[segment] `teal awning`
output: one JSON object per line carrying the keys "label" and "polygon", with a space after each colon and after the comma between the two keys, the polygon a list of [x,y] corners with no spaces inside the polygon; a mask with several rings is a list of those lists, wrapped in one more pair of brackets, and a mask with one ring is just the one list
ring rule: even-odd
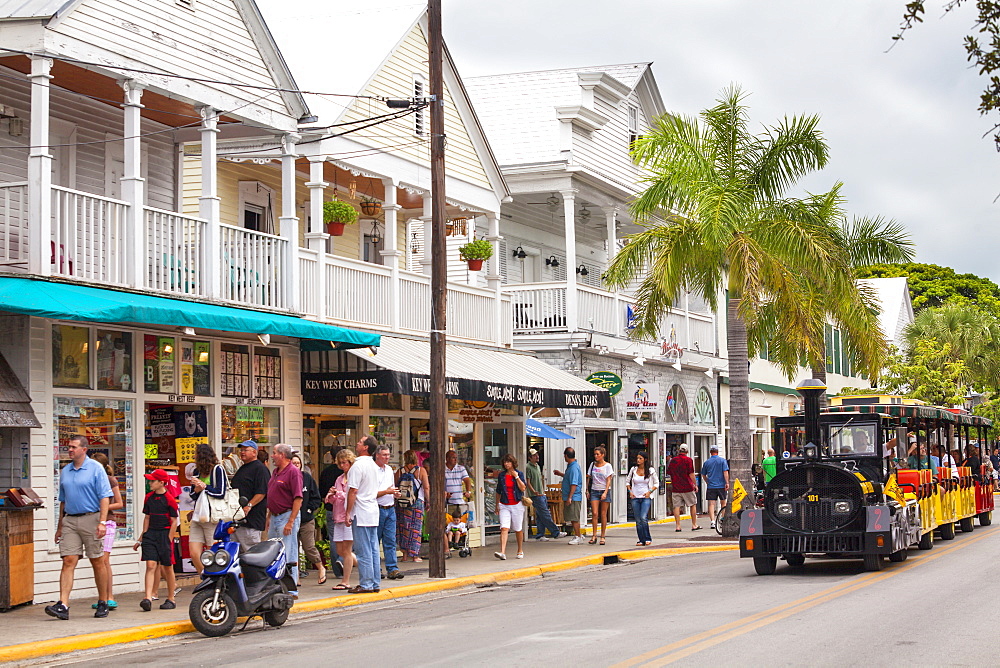
{"label": "teal awning", "polygon": [[291,316],[224,306],[72,284],[16,277],[0,277],[0,309],[41,317],[89,322],[150,324],[290,337],[332,342],[337,349],[361,348],[380,345],[380,336]]}

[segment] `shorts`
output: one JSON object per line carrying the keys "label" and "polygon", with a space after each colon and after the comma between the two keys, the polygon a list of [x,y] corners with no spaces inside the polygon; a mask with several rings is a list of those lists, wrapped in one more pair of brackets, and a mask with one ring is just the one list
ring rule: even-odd
{"label": "shorts", "polygon": [[725,488],[708,488],[706,495],[706,500],[710,501],[715,500],[726,501],[727,497],[727,492]]}
{"label": "shorts", "polygon": [[672,495],[674,507],[685,509],[697,505],[697,497],[696,492],[673,492]]}
{"label": "shorts", "polygon": [[111,553],[115,539],[117,526],[115,522],[109,520],[106,523],[106,532],[103,541],[103,551],[106,553]]}
{"label": "shorts", "polygon": [[189,543],[197,543],[208,546],[215,543],[214,534],[218,522],[207,522],[191,521],[189,527]]}
{"label": "shorts", "polygon": [[606,490],[591,489],[589,493],[589,497],[590,501],[601,501],[606,503],[610,503],[611,499],[611,493],[609,492],[603,500],[601,499],[601,495],[605,493]]}
{"label": "shorts", "polygon": [[581,501],[564,501],[564,516],[567,522],[578,522],[581,514]]}
{"label": "shorts", "polygon": [[244,526],[237,526],[233,535],[240,546],[239,553],[243,554],[252,547],[261,542],[261,530],[259,530]]}
{"label": "shorts", "polygon": [[515,504],[500,504],[499,511],[500,526],[518,533],[523,530],[523,523],[526,507],[520,502]]}
{"label": "shorts", "polygon": [[85,556],[89,559],[97,559],[103,556],[104,552],[103,545],[106,536],[98,538],[97,534],[100,512],[94,512],[78,516],[64,515],[62,522],[62,532],[59,546],[61,557],[70,556]]}
{"label": "shorts", "polygon": [[143,535],[141,545],[141,561],[154,561],[163,566],[169,566],[173,565],[173,551],[171,543],[169,539],[169,529],[149,529]]}
{"label": "shorts", "polygon": [[332,538],[333,542],[353,541],[353,533],[352,526],[349,526],[342,522],[336,522],[333,526]]}

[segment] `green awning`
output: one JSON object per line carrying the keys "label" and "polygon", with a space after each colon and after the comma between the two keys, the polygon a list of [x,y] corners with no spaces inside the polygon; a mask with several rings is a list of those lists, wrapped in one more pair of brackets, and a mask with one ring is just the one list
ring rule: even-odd
{"label": "green awning", "polygon": [[291,316],[198,302],[57,282],[7,276],[0,278],[0,309],[41,317],[89,322],[150,324],[291,337],[329,342],[337,349],[360,348],[379,345],[381,336]]}

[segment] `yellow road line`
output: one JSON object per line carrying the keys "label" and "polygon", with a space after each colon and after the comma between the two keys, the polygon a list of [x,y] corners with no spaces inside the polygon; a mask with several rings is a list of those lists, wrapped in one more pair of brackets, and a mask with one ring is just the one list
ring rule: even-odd
{"label": "yellow road line", "polygon": [[988,537],[990,532],[921,556],[912,557],[904,563],[883,572],[872,572],[810,595],[743,618],[652,650],[615,665],[615,668],[622,668],[640,665],[653,667],[664,666],[697,653],[726,641],[824,603],[884,580],[968,546]]}

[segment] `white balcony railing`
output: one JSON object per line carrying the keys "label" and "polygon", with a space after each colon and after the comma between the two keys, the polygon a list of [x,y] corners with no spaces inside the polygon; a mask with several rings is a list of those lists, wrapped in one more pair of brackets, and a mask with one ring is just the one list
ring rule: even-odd
{"label": "white balcony railing", "polygon": [[319,317],[345,323],[358,323],[377,328],[391,327],[392,315],[391,284],[391,272],[389,268],[378,265],[331,255],[324,255],[327,292],[326,309]]}
{"label": "white balcony railing", "polygon": [[204,247],[207,221],[197,218],[145,206],[144,212],[145,216],[147,257],[146,287],[151,290],[200,296],[206,296],[205,277],[208,250]]}
{"label": "white balcony railing", "polygon": [[127,280],[127,259],[129,252],[129,234],[126,228],[126,212],[129,206],[126,202],[73,190],[59,186],[53,186],[51,260],[53,274],[105,284],[125,285]]}
{"label": "white balcony railing", "polygon": [[0,184],[0,265],[26,265],[28,261],[29,247],[29,229],[28,186],[26,182]]}
{"label": "white balcony railing", "polygon": [[566,287],[565,283],[539,283],[510,286],[514,333],[567,331]]}
{"label": "white balcony railing", "polygon": [[274,235],[224,224],[220,225],[221,259],[220,296],[225,300],[279,309],[287,308],[287,300],[284,287],[287,282],[286,275],[287,239]]}

